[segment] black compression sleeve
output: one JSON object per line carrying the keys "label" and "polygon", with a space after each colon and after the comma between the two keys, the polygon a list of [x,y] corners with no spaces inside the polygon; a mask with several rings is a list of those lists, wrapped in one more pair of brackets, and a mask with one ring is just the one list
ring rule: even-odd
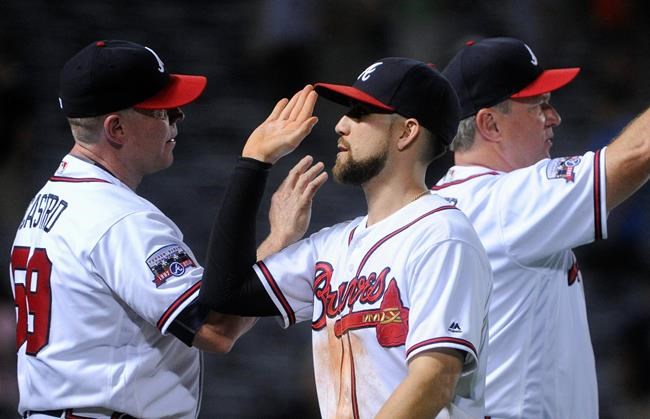
{"label": "black compression sleeve", "polygon": [[204,322],[207,315],[207,311],[205,307],[198,304],[197,301],[195,301],[189,305],[178,315],[170,325],[167,331],[175,336],[188,346],[192,346],[195,335],[198,330]]}
{"label": "black compression sleeve", "polygon": [[217,312],[250,316],[265,316],[278,315],[279,311],[272,301],[252,268],[257,259],[256,255],[255,232],[256,217],[262,198],[270,165],[253,159],[240,158],[224,197],[212,229],[199,297],[200,304]]}

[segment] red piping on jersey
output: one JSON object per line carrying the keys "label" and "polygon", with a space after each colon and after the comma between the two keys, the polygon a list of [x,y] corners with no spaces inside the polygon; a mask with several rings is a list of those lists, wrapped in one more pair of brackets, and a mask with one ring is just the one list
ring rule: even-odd
{"label": "red piping on jersey", "polygon": [[263,262],[259,261],[256,265],[259,267],[268,283],[271,287],[275,296],[280,302],[288,316],[289,324],[292,325],[296,322],[295,314],[292,309],[288,302],[285,298],[280,289],[269,270]]}
{"label": "red piping on jersey", "polygon": [[84,416],[80,416],[76,415],[73,413],[73,409],[66,409],[65,412],[65,419],[91,419],[88,417]]}
{"label": "red piping on jersey", "polygon": [[359,226],[355,226],[351,231],[349,235],[348,242],[348,246],[349,246],[352,240],[357,227]]}
{"label": "red piping on jersey", "polygon": [[[458,210],[457,207],[450,205],[445,205],[430,211],[418,217],[409,223],[399,228],[381,239],[371,247],[362,260],[357,270],[356,277],[358,277],[362,269],[367,261],[374,252],[377,249],[388,240],[428,216],[440,211],[451,209]],[[351,393],[353,413],[354,419],[360,418],[356,390],[356,379],[354,368],[354,358],[352,353],[352,349],[350,344],[351,377]],[[473,346],[468,342],[460,339],[448,338],[438,338],[447,340],[438,340],[440,341],[450,341],[468,346],[476,353]],[[420,346],[436,342],[426,341],[418,345],[415,345],[411,350],[416,349]],[[346,334],[348,342],[350,338],[350,334]],[[354,229],[349,238],[350,242],[354,231]]]}
{"label": "red piping on jersey", "polygon": [[440,211],[449,209],[460,210],[456,207],[451,205],[445,205],[428,212],[420,216],[414,220],[400,228],[394,231],[378,241],[375,245],[373,245],[363,258],[360,264],[356,273],[356,277],[359,277],[360,273],[364,266],[367,261],[375,250],[388,240],[416,223],[426,217]]}
{"label": "red piping on jersey", "polygon": [[90,183],[94,182],[101,183],[110,183],[110,182],[103,179],[95,178],[76,178],[57,176],[52,176],[49,180],[53,182],[57,182],[80,183]]}
{"label": "red piping on jersey", "polygon": [[477,351],[472,343],[466,340],[457,338],[447,337],[440,337],[426,340],[416,344],[409,348],[406,352],[406,358],[415,350],[428,345],[439,343],[453,343],[461,345],[469,348],[476,357],[478,359]]}
{"label": "red piping on jersey", "polygon": [[[87,416],[81,416],[74,414],[74,409],[66,409],[64,418],[67,419],[93,419]],[[119,412],[113,412],[110,417],[112,419],[120,419],[124,418],[124,419],[128,418],[133,419],[133,417],[127,414]],[[33,412],[33,414],[40,413],[38,412]]]}
{"label": "red piping on jersey", "polygon": [[158,329],[162,330],[162,328],[173,312],[184,302],[197,290],[201,287],[201,281],[196,282],[191,288],[186,291],[176,300],[172,304],[163,314],[159,320],[158,319],[157,325]]}
{"label": "red piping on jersey", "polygon": [[578,277],[579,271],[579,267],[575,255],[573,255],[574,261],[571,267],[568,271],[568,286],[571,286],[575,282]]}
{"label": "red piping on jersey", "polygon": [[350,351],[351,379],[351,395],[352,399],[353,415],[354,419],[359,419],[360,417],[358,405],[358,401],[356,391],[356,377],[354,359],[351,342],[349,334],[347,335]]}
{"label": "red piping on jersey", "polygon": [[491,172],[487,172],[474,175],[470,176],[466,178],[453,181],[440,185],[435,185],[430,188],[432,190],[436,191],[447,187],[456,185],[470,180],[479,177],[487,175],[498,175],[499,173],[495,171],[489,171]]}
{"label": "red piping on jersey", "polygon": [[596,150],[594,158],[594,176],[593,180],[594,184],[594,198],[595,240],[599,240],[602,239],[601,204],[601,195],[600,172],[600,159],[601,150]]}

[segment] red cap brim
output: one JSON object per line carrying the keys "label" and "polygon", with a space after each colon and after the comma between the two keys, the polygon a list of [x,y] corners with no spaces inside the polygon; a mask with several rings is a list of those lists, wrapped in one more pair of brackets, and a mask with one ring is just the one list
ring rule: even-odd
{"label": "red cap brim", "polygon": [[203,92],[207,84],[207,78],[202,76],[170,74],[170,82],[166,87],[154,96],[134,105],[134,107],[145,109],[169,109],[183,106],[196,100]]}
{"label": "red cap brim", "polygon": [[555,69],[545,70],[537,79],[520,91],[510,96],[513,98],[522,98],[540,95],[554,91],[568,84],[577,76],[580,71],[580,68],[565,68],[561,69]]}
{"label": "red cap brim", "polygon": [[377,99],[358,89],[351,86],[322,83],[316,83],[314,86],[318,94],[323,96],[333,101],[346,106],[349,105],[349,101],[350,99],[367,104],[380,109],[393,112],[396,109],[383,103]]}

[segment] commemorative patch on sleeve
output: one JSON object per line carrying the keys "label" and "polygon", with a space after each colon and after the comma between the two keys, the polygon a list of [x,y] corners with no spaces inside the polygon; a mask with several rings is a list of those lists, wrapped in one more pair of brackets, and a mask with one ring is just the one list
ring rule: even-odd
{"label": "commemorative patch on sleeve", "polygon": [[573,182],[575,175],[575,168],[581,163],[581,156],[574,156],[570,157],[565,157],[552,159],[547,165],[546,170],[547,179],[565,179],[566,182]]}
{"label": "commemorative patch on sleeve", "polygon": [[187,268],[197,266],[186,250],[177,244],[171,244],[161,248],[148,257],[146,262],[154,276],[153,283],[158,287],[165,283],[171,276],[180,277],[186,272]]}

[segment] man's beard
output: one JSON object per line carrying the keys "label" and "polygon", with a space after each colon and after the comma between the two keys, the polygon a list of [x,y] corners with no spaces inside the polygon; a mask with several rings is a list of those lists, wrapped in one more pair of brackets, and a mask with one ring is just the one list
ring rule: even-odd
{"label": "man's beard", "polygon": [[384,149],[379,153],[364,160],[355,160],[350,158],[344,163],[336,163],[332,170],[335,179],[338,183],[354,185],[363,185],[381,172],[387,162],[388,150]]}

